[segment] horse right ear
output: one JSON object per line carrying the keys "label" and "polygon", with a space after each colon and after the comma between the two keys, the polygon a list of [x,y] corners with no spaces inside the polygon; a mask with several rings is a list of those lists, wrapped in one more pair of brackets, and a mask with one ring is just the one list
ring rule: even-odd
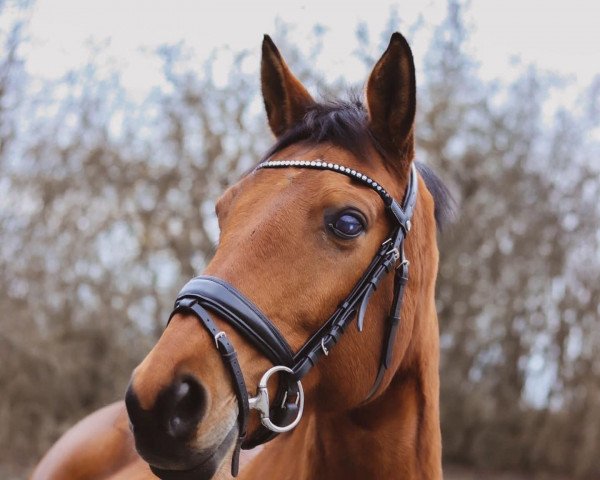
{"label": "horse right ear", "polygon": [[262,46],[261,77],[261,88],[269,124],[272,131],[277,138],[302,119],[310,107],[315,103],[312,97],[301,83],[293,74],[285,62],[271,38],[265,34]]}
{"label": "horse right ear", "polygon": [[410,163],[414,154],[414,145],[413,126],[416,108],[416,91],[415,68],[411,50],[405,38],[399,33],[394,33],[390,40],[389,46],[373,69],[367,84],[366,93],[369,117],[369,129],[377,141],[392,157],[399,158],[403,164]]}

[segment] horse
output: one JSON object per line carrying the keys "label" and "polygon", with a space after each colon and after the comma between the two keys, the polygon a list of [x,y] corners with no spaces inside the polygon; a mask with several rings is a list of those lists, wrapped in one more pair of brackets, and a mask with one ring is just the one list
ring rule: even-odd
{"label": "horse", "polygon": [[[415,161],[414,129],[416,105],[415,67],[409,43],[396,32],[366,82],[365,100],[317,102],[292,72],[268,35],[262,43],[261,86],[268,122],[276,141],[259,164],[226,191],[215,204],[220,232],[216,253],[201,276],[191,280],[180,293],[164,333],[133,373],[125,399],[90,415],[60,438],[35,469],[31,479],[224,479],[228,478],[293,480],[322,479],[442,479],[439,409],[439,332],[434,297],[438,263],[437,232],[448,202],[443,185],[431,170]],[[249,456],[239,450],[256,448]]]}

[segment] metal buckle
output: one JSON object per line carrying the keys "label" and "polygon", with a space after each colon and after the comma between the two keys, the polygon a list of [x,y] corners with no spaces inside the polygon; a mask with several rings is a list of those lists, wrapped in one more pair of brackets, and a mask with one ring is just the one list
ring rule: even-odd
{"label": "metal buckle", "polygon": [[215,344],[217,349],[219,349],[218,339],[222,337],[226,337],[226,333],[223,331],[219,331],[214,337]]}
{"label": "metal buckle", "polygon": [[398,260],[401,256],[399,249],[395,247],[387,252],[387,255],[391,255],[392,256],[392,260],[394,263],[398,261]]}
{"label": "metal buckle", "polygon": [[[283,427],[276,425],[270,420],[269,403],[269,396],[267,386],[269,378],[275,373],[280,371],[292,374],[293,370],[285,366],[275,366],[266,371],[259,383],[256,396],[249,399],[249,408],[259,411],[262,425],[273,432],[280,433],[288,432],[297,426],[303,414],[304,400],[304,392],[300,381],[297,381],[298,389],[297,397],[295,402],[298,407],[298,414],[294,421],[288,425]],[[287,392],[284,398],[284,403],[287,398]]]}
{"label": "metal buckle", "polygon": [[325,345],[325,338],[324,336],[321,340],[321,348],[325,356],[327,356],[329,355],[329,351]]}
{"label": "metal buckle", "polygon": [[393,243],[391,238],[388,238],[382,243],[380,248],[381,248],[380,252],[385,251],[386,248]]}

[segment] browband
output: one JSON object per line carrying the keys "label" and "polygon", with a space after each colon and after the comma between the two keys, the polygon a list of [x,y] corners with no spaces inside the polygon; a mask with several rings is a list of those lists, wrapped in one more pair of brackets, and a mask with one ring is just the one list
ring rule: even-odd
{"label": "browband", "polygon": [[[401,205],[379,184],[360,172],[337,164],[321,161],[284,160],[262,162],[254,171],[267,168],[304,168],[335,171],[375,190],[383,200],[393,224],[390,235],[381,245],[367,268],[352,290],[328,319],[295,354],[281,333],[259,309],[232,285],[221,279],[210,276],[199,276],[189,281],[179,293],[169,320],[177,313],[193,313],[215,339],[215,344],[230,372],[238,403],[238,438],[232,461],[232,476],[238,473],[240,448],[248,449],[266,442],[296,426],[302,414],[304,398],[300,381],[322,356],[327,356],[353,318],[357,317],[357,327],[362,332],[366,310],[370,299],[385,275],[395,269],[394,296],[387,323],[379,370],[365,401],[372,397],[378,389],[391,362],[396,335],[399,327],[403,294],[408,278],[409,263],[404,256],[404,240],[411,227],[411,220],[416,202],[418,181],[414,162],[411,166],[405,194]],[[275,365],[261,379],[256,397],[248,398],[248,394],[235,351],[224,332],[218,330],[207,311],[213,312],[233,327]],[[261,428],[246,440],[246,428],[250,408],[259,410],[261,418]],[[266,387],[267,379],[276,372],[281,372],[277,395],[271,407]]]}

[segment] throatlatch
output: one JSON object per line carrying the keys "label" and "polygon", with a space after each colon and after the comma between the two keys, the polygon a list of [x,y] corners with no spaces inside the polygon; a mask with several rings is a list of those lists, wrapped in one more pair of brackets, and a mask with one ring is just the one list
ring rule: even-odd
{"label": "throatlatch", "polygon": [[[217,348],[231,376],[238,403],[238,438],[232,461],[232,476],[238,473],[240,448],[250,449],[294,428],[300,421],[304,406],[304,395],[300,381],[322,356],[327,356],[351,321],[356,315],[358,331],[362,331],[367,307],[371,297],[384,277],[394,269],[394,296],[387,322],[379,369],[372,387],[365,401],[376,393],[391,362],[395,340],[399,327],[404,289],[408,280],[409,263],[404,254],[404,241],[411,227],[411,221],[417,197],[417,173],[413,162],[411,166],[408,182],[401,205],[379,184],[367,176],[353,169],[332,163],[321,161],[278,160],[262,162],[254,171],[269,168],[305,168],[337,172],[375,190],[383,200],[393,225],[389,237],[382,243],[370,264],[349,294],[328,319],[295,354],[283,336],[264,314],[233,286],[221,279],[209,276],[199,276],[189,281],[179,293],[169,320],[177,313],[193,313],[213,337]],[[226,321],[273,363],[274,367],[265,373],[259,383],[256,396],[250,399],[234,347],[211,319],[209,311]],[[259,410],[262,427],[250,438],[246,438],[246,430],[250,409]],[[271,405],[267,388],[267,380],[277,372],[281,373],[277,394]]]}

